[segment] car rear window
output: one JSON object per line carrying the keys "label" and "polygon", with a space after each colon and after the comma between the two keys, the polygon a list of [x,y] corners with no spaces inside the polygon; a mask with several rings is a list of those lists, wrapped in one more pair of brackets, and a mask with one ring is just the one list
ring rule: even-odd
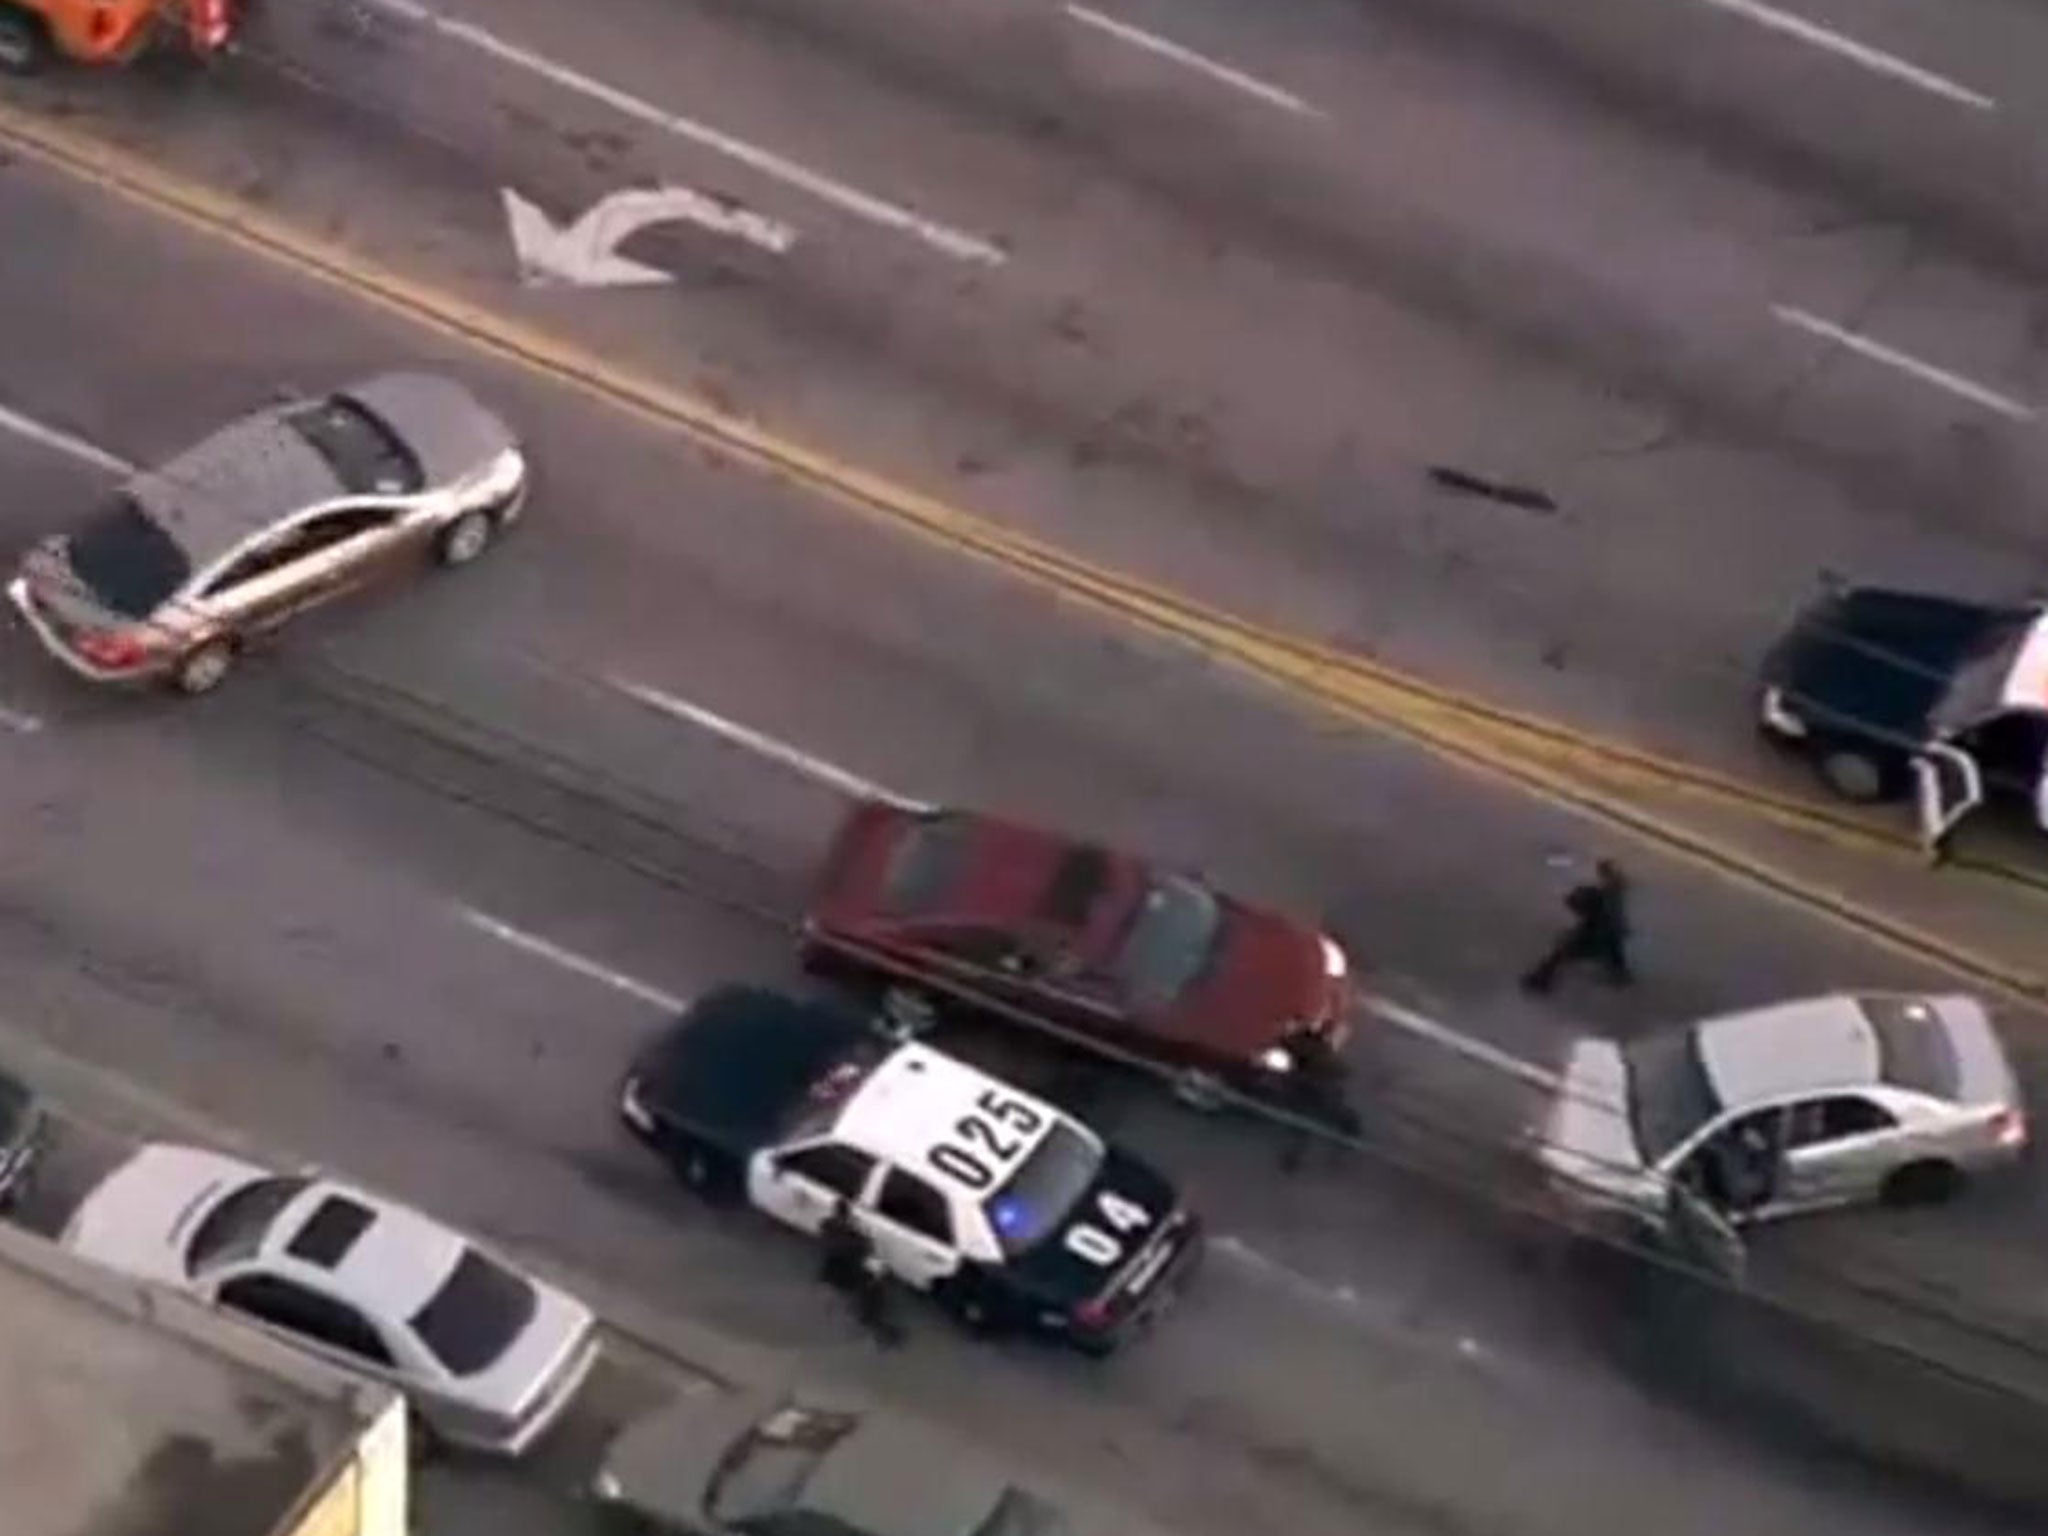
{"label": "car rear window", "polygon": [[1031,1249],[1055,1231],[1095,1179],[1104,1158],[1102,1146],[1070,1123],[1058,1121],[1003,1187],[984,1203],[988,1219],[1006,1256],[1015,1257]]}
{"label": "car rear window", "polygon": [[1942,1097],[1953,1097],[1959,1089],[1960,1070],[1948,1032],[1932,1006],[1915,998],[1876,995],[1857,998],[1858,1007],[1878,1038],[1881,1075],[1888,1083]]}
{"label": "car rear window", "polygon": [[255,1255],[277,1216],[311,1185],[310,1178],[298,1176],[268,1176],[249,1181],[220,1200],[197,1226],[188,1244],[185,1257],[188,1273],[197,1276],[208,1270]]}
{"label": "car rear window", "polygon": [[349,397],[336,395],[289,412],[285,418],[294,431],[324,459],[340,483],[353,494],[406,495],[420,490],[424,475],[414,455],[384,422]]}
{"label": "car rear window", "polygon": [[531,1283],[472,1248],[466,1250],[440,1288],[411,1320],[411,1326],[433,1354],[454,1376],[473,1376],[500,1358],[531,1320],[537,1310],[538,1296]]}
{"label": "car rear window", "polygon": [[905,830],[891,853],[883,876],[881,898],[884,915],[897,918],[924,917],[941,908],[965,867],[973,835],[973,822],[958,815],[943,814],[921,818]]}
{"label": "car rear window", "polygon": [[323,1268],[334,1269],[374,1221],[373,1213],[357,1201],[336,1195],[325,1198],[288,1243],[287,1252]]}
{"label": "car rear window", "polygon": [[127,618],[148,617],[180,588],[191,574],[191,563],[177,541],[125,494],[113,499],[66,541],[66,556],[75,575],[101,604]]}

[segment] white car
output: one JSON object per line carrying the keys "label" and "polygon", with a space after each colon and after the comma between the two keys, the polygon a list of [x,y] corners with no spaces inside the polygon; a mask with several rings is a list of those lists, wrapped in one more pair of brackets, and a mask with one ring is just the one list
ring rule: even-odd
{"label": "white car", "polygon": [[531,1278],[421,1213],[313,1173],[278,1174],[207,1149],[153,1143],[138,1150],[85,1197],[61,1235],[64,1246],[115,1269],[183,1291],[263,1325],[349,1368],[382,1377],[406,1392],[435,1440],[514,1457],[536,1441],[567,1407],[596,1361],[598,1346],[592,1312],[573,1297]]}
{"label": "white car", "polygon": [[1862,992],[1791,1001],[1653,1032],[1624,1044],[1590,1038],[1577,1041],[1549,1116],[1540,1155],[1557,1188],[1575,1202],[1662,1222],[1674,1184],[1732,1222],[1761,1220],[1872,1199],[1912,1204],[1944,1198],[1969,1174],[2015,1160],[2029,1134],[2013,1073],[1983,1005],[1969,997]]}
{"label": "white car", "polygon": [[1052,1106],[921,1044],[885,1044],[865,1021],[826,1006],[755,988],[727,986],[700,999],[640,1055],[622,1089],[619,1112],[631,1131],[668,1159],[685,1181],[711,1194],[740,1197],[783,1223],[815,1234],[843,1196],[886,1267],[910,1287],[930,1293],[976,1328],[1012,1328],[1054,1335],[1089,1353],[1106,1353],[1156,1315],[1200,1257],[1200,1225],[1164,1176]]}

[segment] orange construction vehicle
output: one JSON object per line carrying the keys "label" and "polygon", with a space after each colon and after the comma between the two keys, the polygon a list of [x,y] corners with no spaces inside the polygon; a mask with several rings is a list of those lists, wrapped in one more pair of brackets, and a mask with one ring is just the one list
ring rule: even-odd
{"label": "orange construction vehicle", "polygon": [[250,0],[0,0],[0,70],[31,72],[53,55],[87,64],[124,64],[153,49],[172,48],[205,59],[218,54],[232,42]]}

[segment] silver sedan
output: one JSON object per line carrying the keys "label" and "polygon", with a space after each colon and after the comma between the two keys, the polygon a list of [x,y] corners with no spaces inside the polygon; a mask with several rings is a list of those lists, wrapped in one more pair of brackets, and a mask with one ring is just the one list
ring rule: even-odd
{"label": "silver sedan", "polygon": [[1866,1200],[1916,1204],[1945,1198],[1970,1174],[2013,1161],[2025,1146],[2029,1130],[2012,1070],[1983,1005],[1967,997],[1861,992],[1790,1001],[1645,1034],[1625,1044],[1591,1038],[1577,1042],[1548,1119],[1541,1157],[1556,1187],[1574,1202],[1629,1214],[1660,1225],[1678,1189],[1730,1222],[1754,1221]]}
{"label": "silver sedan", "polygon": [[167,682],[189,694],[217,687],[251,637],[428,554],[447,567],[468,564],[520,513],[529,480],[525,457],[508,427],[457,383],[417,374],[387,374],[321,397],[285,401],[234,422],[163,466],[131,477],[82,528],[43,540],[26,555],[8,595],[46,649],[73,671],[98,683]]}

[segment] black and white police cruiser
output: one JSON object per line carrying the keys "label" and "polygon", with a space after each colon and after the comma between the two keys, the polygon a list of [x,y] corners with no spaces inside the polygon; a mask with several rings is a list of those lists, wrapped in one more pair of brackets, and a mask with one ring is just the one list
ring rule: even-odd
{"label": "black and white police cruiser", "polygon": [[1161,1310],[1200,1259],[1201,1228],[1167,1178],[1055,1107],[919,1042],[888,1038],[867,1021],[834,1007],[753,987],[731,986],[702,996],[637,1058],[622,1087],[619,1108],[627,1127],[668,1161],[682,1180],[713,1198],[741,1199],[790,1226],[814,1235],[844,1195],[888,1270],[980,1331],[1043,1331],[1093,1354],[1108,1354]]}
{"label": "black and white police cruiser", "polygon": [[1990,797],[2018,799],[2048,828],[2048,604],[1995,605],[1927,594],[1866,587],[1835,587],[1810,604],[1767,656],[1762,669],[1758,720],[1765,734],[1807,755],[1827,788],[1844,799],[1866,803],[1913,796],[1924,845],[1936,851],[1958,822]]}

